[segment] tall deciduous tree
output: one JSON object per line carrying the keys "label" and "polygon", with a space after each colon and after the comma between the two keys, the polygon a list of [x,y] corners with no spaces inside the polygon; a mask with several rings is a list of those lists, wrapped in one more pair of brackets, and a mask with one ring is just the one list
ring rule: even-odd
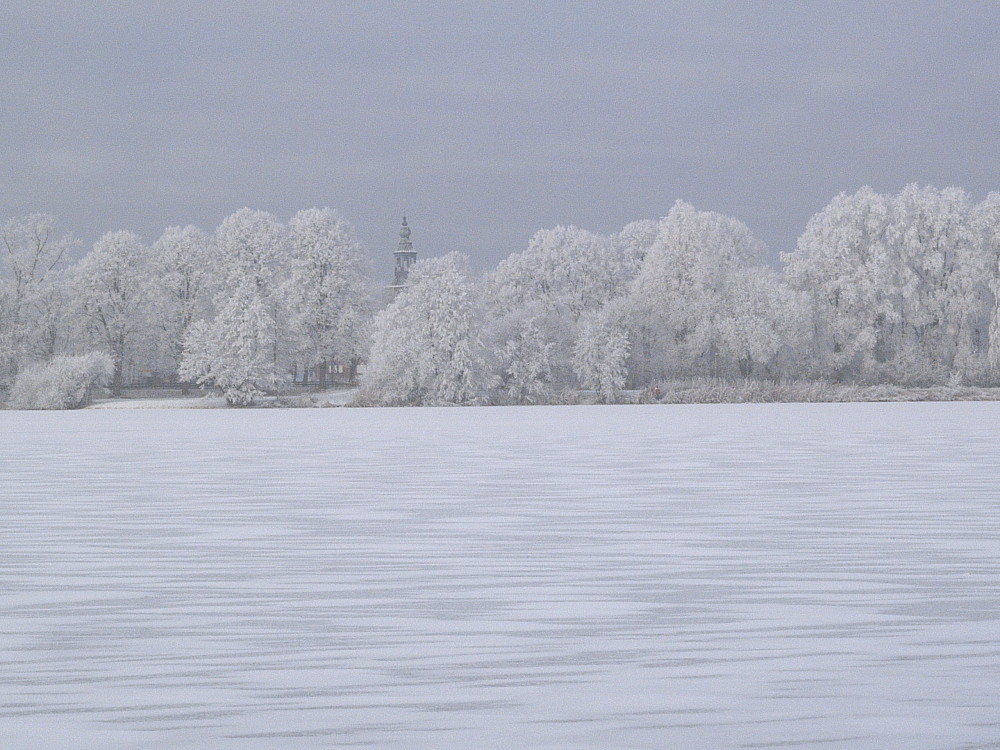
{"label": "tall deciduous tree", "polygon": [[938,189],[908,184],[892,201],[893,220],[889,232],[899,293],[895,311],[899,322],[893,368],[889,374],[899,380],[945,382],[953,378],[960,381],[972,367],[981,298],[979,284],[987,271],[979,242],[971,220],[972,205],[967,192],[957,188]]}
{"label": "tall deciduous tree", "polygon": [[820,372],[833,377],[920,383],[940,383],[980,377],[985,370],[991,307],[995,305],[990,279],[995,277],[988,204],[974,209],[966,192],[955,188],[939,189],[909,185],[895,196],[878,194],[866,187],[851,195],[841,194],[811,219],[794,253],[785,256],[786,276],[791,286],[809,296],[813,314],[815,354]]}
{"label": "tall deciduous tree", "polygon": [[647,383],[669,375],[754,375],[756,368],[771,363],[781,347],[781,337],[778,330],[782,310],[773,308],[782,298],[772,287],[778,281],[761,270],[763,249],[745,225],[735,219],[717,213],[700,211],[679,200],[658,224],[656,236],[644,254],[642,264],[630,290],[627,305],[632,341],[632,361],[636,382]]}
{"label": "tall deciduous tree", "polygon": [[809,221],[794,253],[784,255],[785,275],[791,287],[802,291],[809,296],[811,308],[813,355],[819,372],[828,377],[840,378],[872,371],[889,358],[894,329],[899,323],[893,300],[902,295],[894,269],[889,231],[892,221],[892,201],[867,186],[851,195],[842,192]]}
{"label": "tall deciduous tree", "polygon": [[1000,375],[1000,192],[992,192],[974,209],[973,222],[980,244],[983,264],[986,270],[981,281],[981,291],[983,298],[985,341],[981,346],[986,352],[984,367],[989,373],[991,383]]}
{"label": "tall deciduous tree", "polygon": [[207,317],[209,313],[213,270],[209,236],[199,228],[190,225],[183,227],[168,227],[152,247],[152,265],[156,284],[154,289],[155,323],[160,343],[175,374],[181,363],[185,338],[194,323]]}
{"label": "tall deciduous tree", "polygon": [[291,311],[290,319],[297,353],[307,371],[317,371],[321,387],[325,388],[328,366],[337,363],[347,367],[352,381],[359,361],[366,348],[365,331],[371,312],[372,297],[368,277],[368,268],[352,226],[330,208],[299,211],[290,221],[288,227],[288,246],[290,257],[287,298]]}
{"label": "tall deciduous tree", "polygon": [[601,401],[609,403],[616,401],[626,384],[629,347],[628,333],[623,326],[615,323],[605,311],[589,313],[583,320],[574,348],[574,369],[583,388],[596,391]]}
{"label": "tall deciduous tree", "polygon": [[0,240],[3,246],[0,253],[0,318],[0,385],[10,382],[16,375],[19,366],[27,360],[37,357],[49,348],[45,339],[51,332],[52,316],[47,314],[55,304],[61,290],[53,277],[76,242],[70,235],[59,237],[55,230],[55,219],[52,215],[37,213],[8,220],[0,230]]}
{"label": "tall deciduous tree", "polygon": [[544,403],[550,398],[553,389],[551,359],[555,344],[544,340],[535,317],[526,314],[519,319],[512,320],[513,326],[498,337],[494,349],[496,353],[496,366],[505,400],[518,404]]}
{"label": "tall deciduous tree", "polygon": [[479,310],[473,286],[468,277],[468,259],[457,252],[420,261],[413,266],[406,287],[389,306],[375,317],[372,350],[362,382],[363,391],[374,402],[391,405],[472,404],[481,402],[492,383],[479,337]]}
{"label": "tall deciduous tree", "polygon": [[180,367],[180,377],[196,379],[200,384],[212,383],[221,388],[229,404],[239,406],[252,405],[262,391],[275,387],[288,376],[279,363],[281,333],[278,325],[284,313],[281,295],[281,257],[285,239],[285,230],[270,213],[243,208],[224,219],[215,233],[213,245],[221,287],[214,301],[218,314],[213,321],[195,323],[189,330]]}
{"label": "tall deciduous tree", "polygon": [[[500,263],[487,282],[487,294],[491,302],[491,318],[499,330],[518,331],[518,321],[525,317],[533,318],[543,341],[552,346],[548,356],[553,381],[568,385],[573,382],[573,350],[581,318],[591,312],[598,310],[625,291],[635,272],[643,247],[644,226],[637,222],[621,237],[611,238],[571,226],[559,226],[553,229],[536,231],[526,250],[512,255]],[[516,339],[500,345],[516,344]]]}
{"label": "tall deciduous tree", "polygon": [[113,357],[114,371],[111,385],[113,394],[120,395],[124,381],[125,363],[135,354],[148,325],[148,308],[150,285],[148,253],[137,235],[128,231],[114,231],[106,234],[95,243],[91,252],[80,261],[75,274],[75,290],[91,341],[104,349]]}

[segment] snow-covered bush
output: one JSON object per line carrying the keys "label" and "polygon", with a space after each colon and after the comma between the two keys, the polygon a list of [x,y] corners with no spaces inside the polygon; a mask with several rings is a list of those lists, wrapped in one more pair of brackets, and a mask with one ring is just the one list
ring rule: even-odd
{"label": "snow-covered bush", "polygon": [[113,378],[115,367],[113,357],[103,352],[93,352],[82,355],[65,355],[57,356],[47,363],[27,367],[21,370],[12,388],[9,407],[21,409],[71,409],[84,407],[90,402],[94,388],[108,385]]}

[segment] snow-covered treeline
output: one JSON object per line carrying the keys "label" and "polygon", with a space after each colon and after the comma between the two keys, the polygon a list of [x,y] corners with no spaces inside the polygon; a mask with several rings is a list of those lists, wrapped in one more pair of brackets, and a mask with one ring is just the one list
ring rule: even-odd
{"label": "snow-covered treeline", "polygon": [[366,259],[350,225],[331,209],[301,210],[285,226],[268,213],[243,208],[225,219],[211,236],[192,226],[169,228],[150,246],[128,231],[109,232],[74,266],[63,263],[74,240],[57,236],[52,217],[38,214],[8,221],[2,229],[5,271],[0,288],[0,388],[17,391],[18,378],[58,355],[100,351],[110,355],[113,368],[109,386],[117,394],[126,382],[187,380],[218,386],[231,404],[251,404],[259,393],[292,380],[324,382],[333,365],[353,369],[366,353],[374,297]]}
{"label": "snow-covered treeline", "polygon": [[913,385],[1000,384],[1000,192],[977,204],[963,190],[910,186],[891,196],[865,189],[836,197],[809,221],[793,252],[783,254],[781,271],[766,264],[763,248],[743,223],[678,201],[662,219],[638,221],[609,236],[564,226],[538,231],[528,244],[481,278],[472,277],[465,257],[455,253],[417,261],[404,288],[390,303],[377,287],[351,227],[331,209],[302,210],[284,225],[268,213],[243,209],[226,218],[211,235],[192,227],[172,227],[148,247],[130,232],[108,232],[77,265],[65,264],[75,242],[56,233],[51,217],[39,215],[11,220],[3,228],[5,270],[0,288],[0,387],[9,392],[20,374],[63,355],[105,351],[113,362],[112,391],[140,374],[216,385],[232,404],[251,404],[258,394],[294,380],[323,386],[333,367],[350,379],[360,370],[363,401],[381,404],[543,403],[561,400],[582,387],[611,402],[625,390],[693,378],[806,380]]}
{"label": "snow-covered treeline", "polygon": [[963,190],[907,187],[896,195],[880,195],[867,188],[839,196],[811,219],[794,252],[784,254],[782,271],[767,266],[761,245],[742,222],[679,202],[660,221],[639,221],[608,237],[569,226],[537,232],[524,251],[511,255],[481,281],[470,280],[460,258],[417,264],[409,289],[376,317],[367,398],[374,403],[530,403],[559,401],[566,389],[589,389],[611,402],[626,388],[638,389],[680,379],[783,379],[912,385],[1000,383],[1000,324],[998,310],[1000,242],[1000,192],[975,205]]}

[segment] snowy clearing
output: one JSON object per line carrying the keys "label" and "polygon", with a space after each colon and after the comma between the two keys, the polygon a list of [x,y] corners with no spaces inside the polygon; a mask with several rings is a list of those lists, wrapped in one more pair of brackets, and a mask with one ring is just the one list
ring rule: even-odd
{"label": "snowy clearing", "polygon": [[999,403],[883,403],[863,404],[285,410],[2,412],[0,546],[0,732],[5,747],[47,749],[181,747],[281,749],[362,745],[384,748],[664,748],[815,747],[863,749],[1000,747],[1000,534]]}

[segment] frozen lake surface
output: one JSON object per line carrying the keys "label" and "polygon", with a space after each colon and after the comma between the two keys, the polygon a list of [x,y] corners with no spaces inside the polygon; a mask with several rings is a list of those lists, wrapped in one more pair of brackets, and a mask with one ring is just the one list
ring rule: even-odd
{"label": "frozen lake surface", "polygon": [[996,403],[199,411],[0,412],[0,746],[7,748],[456,748],[998,748],[1000,732],[1000,404]]}

